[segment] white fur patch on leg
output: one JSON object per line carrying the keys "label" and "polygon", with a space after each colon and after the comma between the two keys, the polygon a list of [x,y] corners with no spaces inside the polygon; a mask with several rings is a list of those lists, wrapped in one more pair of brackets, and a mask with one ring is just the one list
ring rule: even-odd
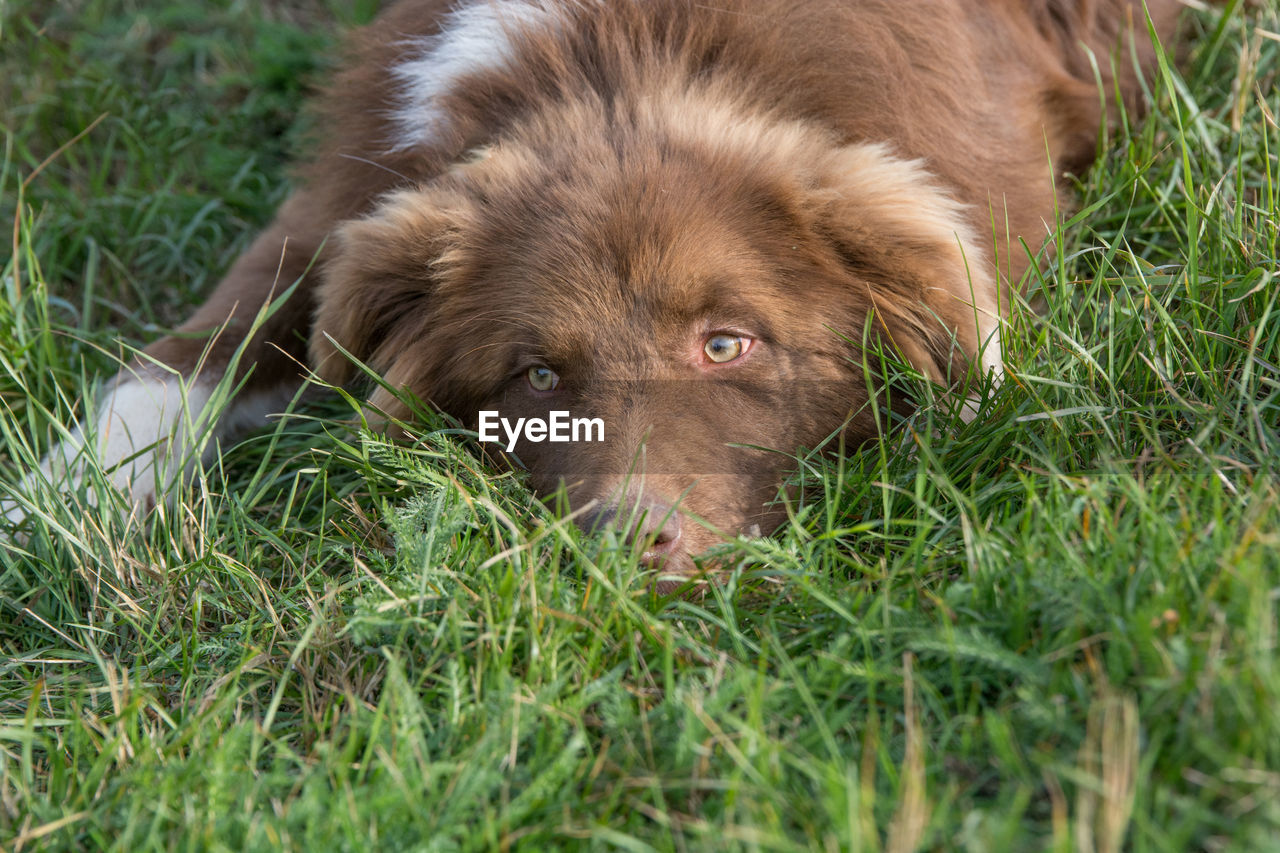
{"label": "white fur patch on leg", "polygon": [[114,386],[98,414],[96,430],[100,461],[115,487],[132,497],[134,508],[148,509],[154,505],[158,492],[173,476],[194,466],[196,460],[187,457],[195,438],[196,423],[210,396],[210,390],[198,382],[185,388],[176,376],[152,378],[130,378]]}
{"label": "white fur patch on leg", "polygon": [[155,507],[172,486],[189,478],[199,461],[208,461],[217,449],[216,439],[229,437],[262,425],[270,414],[286,408],[298,386],[287,376],[275,385],[239,394],[210,423],[211,413],[206,411],[219,383],[211,376],[185,380],[172,373],[145,370],[123,373],[103,388],[95,417],[75,428],[45,456],[38,468],[25,474],[12,495],[0,499],[0,516],[14,528],[38,512],[39,502],[65,489],[78,487],[92,468],[101,468],[107,482],[125,497],[131,514],[139,518]]}
{"label": "white fur patch on leg", "polygon": [[393,151],[407,150],[432,141],[447,120],[437,101],[467,75],[493,68],[506,68],[514,55],[513,32],[556,25],[556,14],[541,3],[525,0],[481,0],[454,10],[445,18],[439,34],[414,40],[421,47],[416,56],[391,70],[400,87],[401,106],[393,114],[396,131],[390,145]]}
{"label": "white fur patch on leg", "polygon": [[[42,462],[39,470],[27,473],[19,490],[28,495],[38,494],[37,484],[42,480],[58,484],[63,481],[76,484],[83,480],[86,465],[95,457],[110,483],[126,496],[135,514],[143,514],[156,505],[157,497],[177,475],[189,472],[197,462],[194,452],[199,417],[210,398],[211,385],[197,382],[187,386],[175,375],[140,374],[122,376],[104,390],[105,397],[92,423],[75,427],[67,440],[52,449]],[[5,520],[17,526],[31,513],[15,498],[0,502]]]}

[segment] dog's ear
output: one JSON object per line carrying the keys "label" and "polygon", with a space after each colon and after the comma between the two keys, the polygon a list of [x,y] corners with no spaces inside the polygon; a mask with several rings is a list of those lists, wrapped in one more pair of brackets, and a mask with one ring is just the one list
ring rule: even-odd
{"label": "dog's ear", "polygon": [[336,250],[326,265],[318,291],[315,318],[309,345],[312,367],[324,381],[340,386],[353,378],[354,366],[338,347],[383,374],[391,367],[395,354],[406,349],[405,344],[418,340],[426,329],[433,294],[450,272],[450,259],[472,209],[469,199],[457,190],[429,188],[399,191],[387,196],[368,216],[345,223],[336,233]]}
{"label": "dog's ear", "polygon": [[951,197],[921,162],[895,157],[884,144],[853,144],[837,151],[821,180],[824,188],[816,225],[832,243],[864,292],[873,323],[872,333],[902,354],[912,366],[935,382],[952,387],[974,374],[1001,369],[999,336],[1000,303],[996,273],[970,223],[965,207]]}
{"label": "dog's ear", "polygon": [[1058,40],[1065,46],[1074,45],[1085,40],[1092,35],[1097,17],[1097,0],[1032,0],[1028,4],[1028,10],[1037,27],[1045,37]]}
{"label": "dog's ear", "polygon": [[1140,41],[1145,41],[1146,17],[1150,16],[1158,32],[1165,33],[1186,3],[1181,0],[1028,0],[1028,10],[1037,28],[1044,37],[1059,44],[1064,52],[1074,51],[1082,43],[1094,51],[1105,53],[1117,47],[1120,36],[1127,32],[1137,33]]}
{"label": "dog's ear", "polygon": [[1096,154],[1096,132],[1085,133],[1083,128],[1096,128],[1105,111],[1111,112],[1110,96],[1099,103],[1097,75],[1108,95],[1114,87],[1121,95],[1127,111],[1141,114],[1149,105],[1140,69],[1155,69],[1157,53],[1148,35],[1148,18],[1164,48],[1176,52],[1179,41],[1176,34],[1179,14],[1189,3],[1182,0],[1029,0],[1028,9],[1033,23],[1052,54],[1061,61],[1063,73],[1043,94],[1045,123],[1063,137],[1076,136],[1075,162],[1067,162],[1060,156],[1054,163],[1077,171],[1091,163]]}

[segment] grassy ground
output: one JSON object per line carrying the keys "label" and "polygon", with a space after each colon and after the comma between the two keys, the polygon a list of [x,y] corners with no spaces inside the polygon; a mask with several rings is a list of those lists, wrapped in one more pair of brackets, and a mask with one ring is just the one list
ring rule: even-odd
{"label": "grassy ground", "polygon": [[[1102,164],[1082,182],[1083,211],[1060,234],[1059,263],[1036,285],[1045,309],[1020,313],[1005,340],[1009,379],[969,427],[926,409],[892,441],[801,468],[812,495],[776,537],[739,543],[736,576],[703,600],[656,600],[617,543],[582,538],[533,501],[517,477],[482,468],[467,445],[429,416],[408,448],[351,427],[357,407],[335,397],[238,444],[162,520],[126,536],[107,495],[39,496],[26,543],[0,545],[0,849],[622,849],[626,850],[1280,850],[1280,315],[1277,304],[1279,19],[1273,3],[1196,19],[1197,45],[1183,73],[1157,82],[1157,114],[1108,140]],[[199,299],[279,201],[301,77],[323,65],[335,26],[368,18],[372,5],[309,0],[263,5],[236,0],[181,6],[146,0],[0,3],[0,221],[14,225],[0,252],[0,491],[11,488],[127,342],[142,343]]]}

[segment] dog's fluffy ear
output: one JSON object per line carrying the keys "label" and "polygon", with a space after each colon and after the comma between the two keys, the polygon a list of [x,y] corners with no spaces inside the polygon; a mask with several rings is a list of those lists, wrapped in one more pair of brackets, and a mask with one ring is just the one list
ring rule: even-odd
{"label": "dog's fluffy ear", "polygon": [[1129,112],[1140,113],[1148,106],[1139,68],[1153,69],[1156,64],[1156,52],[1148,36],[1148,18],[1165,49],[1176,51],[1178,40],[1176,36],[1178,15],[1188,3],[1179,0],[1028,0],[1029,12],[1036,28],[1062,62],[1064,74],[1044,95],[1046,120],[1056,125],[1059,133],[1080,135],[1075,162],[1054,161],[1060,165],[1077,171],[1092,162],[1096,153],[1096,133],[1084,134],[1082,127],[1096,127],[1110,98],[1099,104],[1095,74],[1101,76],[1104,92],[1117,87]]}
{"label": "dog's fluffy ear", "polygon": [[1132,29],[1140,36],[1144,34],[1146,27],[1146,15],[1150,15],[1158,31],[1167,26],[1186,4],[1178,0],[1081,0],[1029,0],[1028,7],[1033,20],[1043,35],[1060,43],[1066,51],[1084,42],[1092,50],[1106,52],[1116,47],[1119,36],[1126,30]]}
{"label": "dog's fluffy ear", "polygon": [[456,191],[432,188],[399,191],[386,197],[368,216],[344,224],[336,234],[336,251],[327,263],[317,294],[317,307],[309,351],[314,371],[327,382],[340,386],[353,378],[354,366],[338,347],[382,373],[389,369],[394,355],[404,349],[406,335],[415,339],[425,332],[433,293],[448,275],[451,252],[458,245],[459,234],[471,210],[468,198]]}
{"label": "dog's fluffy ear", "polygon": [[1001,369],[999,336],[1000,304],[996,275],[966,215],[966,209],[941,188],[921,162],[895,157],[884,144],[855,144],[840,149],[830,162],[822,182],[826,188],[818,222],[866,293],[876,334],[931,380],[949,386],[963,382],[972,374]]}

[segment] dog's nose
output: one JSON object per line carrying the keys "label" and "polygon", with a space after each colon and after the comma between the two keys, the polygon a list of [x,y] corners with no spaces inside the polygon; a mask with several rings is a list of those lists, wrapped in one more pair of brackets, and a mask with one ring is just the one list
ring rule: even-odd
{"label": "dog's nose", "polygon": [[645,546],[640,558],[641,562],[647,565],[656,565],[680,549],[683,531],[680,513],[669,507],[665,507],[660,511],[647,513],[637,526],[639,530],[632,537],[633,545],[638,541]]}
{"label": "dog's nose", "polygon": [[659,500],[642,497],[638,500],[626,499],[619,503],[607,503],[582,515],[580,525],[588,532],[595,532],[611,525],[620,532],[631,546],[643,548],[639,561],[647,565],[656,565],[679,550],[681,546],[682,526],[681,514],[670,505]]}

